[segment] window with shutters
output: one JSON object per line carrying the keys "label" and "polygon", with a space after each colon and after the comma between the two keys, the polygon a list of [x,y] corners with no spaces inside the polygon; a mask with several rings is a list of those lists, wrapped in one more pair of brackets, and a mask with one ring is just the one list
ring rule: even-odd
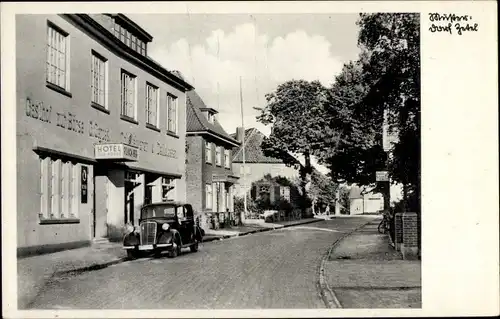
{"label": "window with shutters", "polygon": [[78,190],[79,181],[78,176],[78,171],[79,165],[71,161],[48,157],[40,157],[40,208],[39,217],[41,221],[45,220],[68,219],[74,219],[78,218],[79,203]]}
{"label": "window with shutters", "polygon": [[46,81],[69,92],[69,39],[69,34],[51,22],[48,22],[47,29],[47,50],[46,73]]}

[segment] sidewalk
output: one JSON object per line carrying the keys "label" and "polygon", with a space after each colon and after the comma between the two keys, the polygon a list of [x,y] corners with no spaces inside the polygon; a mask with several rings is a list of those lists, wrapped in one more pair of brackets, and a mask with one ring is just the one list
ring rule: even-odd
{"label": "sidewalk", "polygon": [[70,273],[102,268],[121,262],[126,259],[126,253],[122,247],[122,243],[105,243],[92,246],[24,258],[17,259],[18,293],[18,305],[19,309],[26,308],[44,286],[49,281],[54,277]]}
{"label": "sidewalk", "polygon": [[323,265],[323,273],[328,288],[333,291],[333,307],[352,308],[421,308],[421,261],[403,260],[401,254],[393,249],[389,244],[388,235],[378,234],[377,227],[381,219],[377,218],[349,235],[335,245],[332,249]]}

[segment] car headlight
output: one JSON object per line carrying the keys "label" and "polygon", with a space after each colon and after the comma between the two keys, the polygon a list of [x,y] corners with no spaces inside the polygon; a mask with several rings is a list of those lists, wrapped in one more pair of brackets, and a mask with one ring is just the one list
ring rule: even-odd
{"label": "car headlight", "polygon": [[164,223],[163,225],[162,223],[162,229],[166,231],[167,230],[169,229],[169,224],[168,223]]}
{"label": "car headlight", "polygon": [[128,233],[130,233],[134,231],[134,227],[131,225],[127,225],[127,229]]}

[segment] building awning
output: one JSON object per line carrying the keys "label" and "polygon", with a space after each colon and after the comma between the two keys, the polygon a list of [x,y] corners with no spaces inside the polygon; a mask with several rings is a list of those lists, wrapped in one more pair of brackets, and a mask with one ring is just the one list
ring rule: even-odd
{"label": "building awning", "polygon": [[94,147],[95,160],[103,160],[124,162],[137,161],[139,153],[138,148],[127,144],[121,143],[105,143],[101,144],[96,144]]}
{"label": "building awning", "polygon": [[227,183],[234,184],[238,183],[239,178],[235,176],[229,175],[213,175],[212,178],[212,182],[222,182]]}

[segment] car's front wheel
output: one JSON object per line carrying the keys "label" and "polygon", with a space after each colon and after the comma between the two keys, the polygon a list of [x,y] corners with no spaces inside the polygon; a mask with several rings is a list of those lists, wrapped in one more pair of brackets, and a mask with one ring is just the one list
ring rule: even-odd
{"label": "car's front wheel", "polygon": [[169,256],[170,258],[174,258],[178,256],[180,253],[180,246],[176,243],[174,243],[172,248],[169,252]]}
{"label": "car's front wheel", "polygon": [[190,247],[190,251],[193,252],[197,252],[199,247],[198,241],[197,241],[192,245]]}
{"label": "car's front wheel", "polygon": [[137,251],[130,249],[128,250],[127,251],[127,255],[128,259],[132,259],[132,260],[137,258],[138,256],[138,255]]}

